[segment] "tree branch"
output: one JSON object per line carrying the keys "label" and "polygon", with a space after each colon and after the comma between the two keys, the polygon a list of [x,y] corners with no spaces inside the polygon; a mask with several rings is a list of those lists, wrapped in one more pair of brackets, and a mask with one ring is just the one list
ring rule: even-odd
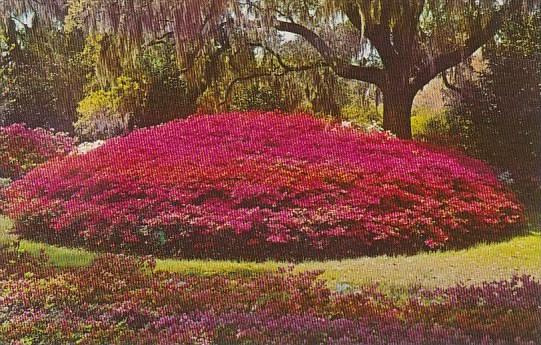
{"label": "tree branch", "polygon": [[166,32],[161,35],[143,44],[143,47],[149,47],[154,46],[159,44],[163,44],[167,42],[168,40],[172,40],[174,35],[174,33],[172,32]]}
{"label": "tree branch", "polygon": [[316,49],[323,59],[339,76],[350,79],[354,79],[380,85],[384,82],[385,76],[385,72],[381,69],[374,67],[358,66],[340,61],[337,57],[337,55],[329,45],[318,35],[310,29],[302,25],[296,23],[277,20],[275,27],[278,31],[281,31],[296,34],[302,37]]}
{"label": "tree branch", "polygon": [[462,89],[452,84],[449,80],[447,75],[447,71],[443,71],[442,73],[441,71],[441,75],[444,86],[445,86],[449,89],[461,95],[462,95]]}
{"label": "tree branch", "polygon": [[421,89],[425,85],[436,76],[440,73],[458,64],[463,61],[492,38],[493,38],[501,25],[502,19],[502,9],[493,15],[485,27],[474,33],[466,40],[465,44],[450,52],[442,54],[430,61],[424,63],[419,70],[416,77],[411,82],[412,87],[417,90]]}
{"label": "tree branch", "polygon": [[325,61],[330,62],[336,59],[336,55],[335,53],[322,38],[318,36],[315,32],[304,26],[296,23],[277,20],[276,23],[275,28],[279,31],[287,32],[291,33],[296,34],[302,37],[312,45],[321,55]]}
{"label": "tree branch", "polygon": [[447,73],[447,71],[443,71],[441,74],[442,79],[444,86],[448,88],[450,90],[456,93],[461,99],[470,101],[475,99],[476,95],[469,90],[471,92],[468,92],[468,88],[459,87],[455,85],[452,84],[449,79]]}
{"label": "tree branch", "polygon": [[[390,18],[388,6],[389,2],[383,2],[383,9],[378,24],[367,21],[363,23],[359,6],[352,3],[349,3],[344,6],[344,12],[353,26],[369,40],[376,49],[385,66],[391,66],[398,59],[398,54],[391,43],[390,30]],[[367,4],[363,7],[366,12],[370,12],[370,6]]]}
{"label": "tree branch", "polygon": [[291,66],[285,65],[284,71],[279,73],[265,72],[258,72],[248,75],[238,77],[232,80],[228,85],[226,89],[225,94],[224,101],[220,103],[220,107],[230,102],[231,95],[233,91],[235,85],[241,82],[254,79],[266,77],[278,77],[283,76],[289,73],[296,72],[300,72],[323,67],[327,66],[323,63],[315,63],[315,64],[303,66]]}
{"label": "tree branch", "polygon": [[[249,45],[253,47],[258,47],[262,48],[270,53],[276,60],[279,66],[286,72],[295,71],[300,67],[296,66],[292,66],[285,63],[281,55],[275,51],[273,49],[262,43],[256,42],[250,42]],[[331,67],[326,62],[322,61],[310,65],[313,66],[317,65],[320,67]]]}

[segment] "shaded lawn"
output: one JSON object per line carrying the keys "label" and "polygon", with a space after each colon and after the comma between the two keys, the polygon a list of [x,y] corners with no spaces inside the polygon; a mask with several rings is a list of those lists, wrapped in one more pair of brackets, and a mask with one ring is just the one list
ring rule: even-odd
{"label": "shaded lawn", "polygon": [[[401,292],[413,287],[423,286],[429,288],[450,286],[460,282],[471,284],[502,279],[508,279],[514,274],[527,274],[541,278],[541,235],[539,226],[531,225],[528,233],[500,243],[481,244],[467,249],[452,251],[424,253],[410,256],[389,256],[367,257],[341,260],[304,262],[296,265],[296,270],[323,270],[322,278],[326,280],[331,288],[353,288],[363,285],[380,282],[382,289]],[[166,259],[157,261],[157,269],[188,274],[209,275],[221,273],[246,275],[285,267],[289,263],[270,261],[261,263],[213,260],[189,260]],[[21,239],[19,249],[38,255],[42,249],[49,256],[52,264],[61,267],[86,266],[96,257],[95,253],[83,249],[65,248]],[[0,216],[0,243],[6,243],[17,239],[8,233],[11,223],[7,218]]]}

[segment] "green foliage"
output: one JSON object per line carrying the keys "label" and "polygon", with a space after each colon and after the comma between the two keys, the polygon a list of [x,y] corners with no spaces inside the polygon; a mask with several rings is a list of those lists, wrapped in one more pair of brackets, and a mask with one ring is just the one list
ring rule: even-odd
{"label": "green foliage", "polygon": [[199,91],[189,87],[189,84],[182,72],[181,72],[177,63],[174,46],[170,43],[166,42],[146,49],[138,56],[136,67],[128,73],[133,77],[141,80],[142,91],[145,95],[144,100],[144,104],[138,116],[134,120],[134,124],[140,127],[144,127],[169,121],[173,119],[185,117],[195,112],[196,99],[199,94]]}
{"label": "green foliage", "polygon": [[[134,126],[144,127],[158,124],[193,113],[195,109],[195,100],[199,93],[188,85],[186,78],[180,70],[176,59],[174,46],[166,41],[136,50],[129,56],[124,56],[110,47],[118,44],[118,39],[113,35],[94,34],[87,37],[84,52],[85,58],[92,63],[94,69],[85,88],[87,92],[87,97],[95,99],[89,103],[101,104],[99,108],[106,109],[114,115],[104,116],[115,119],[116,123],[111,127],[120,129]],[[126,84],[128,80],[136,86],[134,92],[127,90],[122,91],[121,84]],[[113,135],[119,130],[114,130],[103,136]],[[118,107],[124,108],[125,111],[114,110]],[[126,110],[130,115],[128,120],[126,114]],[[132,87],[124,85],[124,89]]]}
{"label": "green foliage", "polygon": [[457,136],[463,149],[470,154],[485,159],[502,171],[509,171],[513,180],[525,199],[530,202],[541,202],[541,196],[541,30],[541,12],[529,17],[515,16],[509,19],[497,41],[487,47],[482,53],[488,62],[487,68],[480,72],[477,79],[468,82],[462,86],[462,92],[454,95],[449,118],[452,134]]}
{"label": "green foliage", "polygon": [[235,110],[260,110],[265,111],[280,110],[284,110],[284,105],[279,102],[280,95],[276,94],[280,91],[273,90],[270,86],[257,83],[253,83],[235,93],[233,97],[231,107]]}
{"label": "green foliage", "polygon": [[0,36],[0,123],[8,124],[18,122],[24,122],[31,127],[51,127],[64,131],[72,131],[71,123],[76,117],[75,107],[77,103],[83,96],[83,85],[90,68],[83,59],[81,53],[84,41],[82,32],[75,31],[68,34],[64,33],[61,28],[45,26],[34,17],[27,23],[20,24],[20,19],[8,19],[6,28]]}
{"label": "green foliage", "polygon": [[9,186],[12,181],[10,178],[8,178],[0,177],[0,190]]}
{"label": "green foliage", "polygon": [[78,105],[77,110],[79,117],[77,121],[74,125],[76,131],[83,139],[105,139],[124,132],[128,129],[130,119],[133,115],[136,108],[140,106],[140,88],[138,83],[127,77],[119,77],[115,81],[111,88],[108,90],[99,89],[88,94]]}
{"label": "green foliage", "polygon": [[413,108],[411,122],[413,135],[415,139],[439,145],[451,145],[452,140],[450,136],[450,130],[448,120],[446,114],[442,111],[434,110],[424,107]]}
{"label": "green foliage", "polygon": [[[221,110],[228,106],[235,108],[268,108],[286,104],[287,110],[307,109],[316,114],[326,114],[338,117],[343,106],[343,79],[374,83],[390,97],[384,97],[390,118],[384,125],[401,137],[410,138],[408,117],[396,114],[409,113],[412,95],[441,72],[461,62],[494,35],[499,25],[498,18],[514,11],[523,13],[517,1],[448,2],[444,1],[345,1],[255,0],[249,1],[223,0],[129,1],[77,0],[46,2],[23,0],[10,0],[0,4],[5,16],[13,15],[24,16],[32,9],[34,16],[54,25],[64,25],[68,33],[81,30],[88,35],[100,34],[99,45],[93,67],[100,65],[108,72],[102,74],[95,68],[97,79],[107,76],[106,90],[112,80],[121,75],[129,76],[148,88],[147,102],[134,119],[135,124],[145,126],[194,112],[198,97],[211,95],[208,108],[204,101],[201,107]],[[265,90],[255,95],[250,87],[231,104],[228,90],[235,79],[245,81],[255,79],[269,81],[277,95],[273,101]],[[161,57],[153,56],[159,63],[140,66],[138,61],[142,53],[167,46],[178,65],[176,70],[168,68],[169,63],[162,64]],[[159,102],[162,98],[183,100],[178,102]],[[152,66],[166,70],[156,74]],[[280,79],[279,89],[275,89],[275,79]],[[459,49],[461,54],[447,54]],[[294,97],[288,97],[287,93],[295,93]]]}
{"label": "green foliage", "polygon": [[343,118],[354,122],[361,125],[365,125],[376,124],[379,126],[381,126],[383,122],[383,114],[382,109],[379,109],[374,106],[364,107],[357,104],[346,104],[342,109],[341,113]]}

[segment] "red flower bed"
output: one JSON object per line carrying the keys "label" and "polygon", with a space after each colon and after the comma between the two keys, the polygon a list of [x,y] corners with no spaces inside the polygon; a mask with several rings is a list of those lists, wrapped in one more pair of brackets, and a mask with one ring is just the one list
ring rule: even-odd
{"label": "red flower bed", "polygon": [[56,158],[65,156],[74,149],[74,143],[73,139],[61,133],[55,133],[41,128],[33,129],[28,128],[23,124],[14,124],[7,127],[0,127],[0,178],[6,178],[15,179],[39,165],[49,160]]}
{"label": "red flower bed", "polygon": [[541,342],[541,285],[539,281],[527,276],[476,286],[460,286],[434,291],[421,291],[399,300],[383,294],[375,287],[366,287],[354,293],[336,293],[327,288],[316,273],[271,272],[253,276],[192,276],[155,271],[152,259],[137,259],[109,254],[98,258],[89,267],[65,269],[50,267],[44,258],[36,259],[17,251],[0,249],[0,343],[7,344],[194,344],[264,345],[269,344],[292,345],[302,344],[367,345],[470,344],[533,345]]}
{"label": "red flower bed", "polygon": [[383,252],[410,252],[422,249],[462,246],[480,240],[491,240],[508,234],[524,224],[523,209],[512,194],[500,183],[484,163],[457,154],[434,149],[412,142],[393,139],[384,134],[365,134],[306,116],[287,116],[275,113],[232,113],[214,116],[201,116],[135,132],[126,137],[114,139],[94,151],[49,164],[33,171],[12,185],[5,193],[10,202],[4,208],[16,224],[16,229],[22,236],[57,243],[78,245],[115,251],[129,251],[175,256],[264,258],[271,257],[341,257]]}

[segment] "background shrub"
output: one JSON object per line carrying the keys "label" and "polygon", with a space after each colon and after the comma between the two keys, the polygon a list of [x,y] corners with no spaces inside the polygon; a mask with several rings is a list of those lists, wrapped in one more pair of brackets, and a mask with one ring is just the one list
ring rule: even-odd
{"label": "background shrub", "polygon": [[412,123],[412,131],[414,139],[434,145],[455,149],[459,149],[457,146],[457,136],[451,135],[450,122],[449,116],[444,109],[434,110],[424,107],[418,107],[413,109],[411,121]]}
{"label": "background shrub", "polygon": [[503,172],[510,173],[514,180],[514,188],[524,201],[536,209],[541,208],[541,12],[537,11],[534,15],[526,16],[516,14],[506,22],[501,31],[498,40],[486,46],[483,50],[483,56],[486,60],[486,68],[482,68],[460,85],[460,92],[451,92],[448,97],[451,107],[449,111],[449,121],[452,134],[457,138],[457,142],[468,154],[485,160]]}
{"label": "background shrub", "polygon": [[221,115],[196,117],[134,132],[127,137],[114,139],[85,155],[73,156],[34,171],[12,185],[5,193],[9,200],[6,211],[16,223],[17,232],[22,236],[51,242],[117,251],[131,251],[179,256],[263,258],[341,257],[384,252],[411,252],[423,249],[452,247],[501,237],[522,226],[524,221],[522,207],[484,163],[460,155],[430,148],[417,143],[389,138],[385,133],[366,134],[308,116],[287,116],[277,113],[231,113]]}
{"label": "background shrub", "polygon": [[279,96],[277,93],[271,86],[255,84],[251,84],[245,88],[244,92],[238,92],[233,95],[232,100],[231,108],[235,110],[239,110],[243,111],[248,110],[253,110],[272,111],[285,108],[284,104],[281,104]]}
{"label": "background shrub", "polygon": [[383,126],[383,110],[379,109],[374,106],[368,107],[363,107],[359,105],[355,104],[348,104],[342,108],[342,115],[344,119],[349,120],[361,125],[373,124],[377,124],[379,126]]}
{"label": "background shrub", "polygon": [[124,133],[128,131],[131,118],[140,101],[138,100],[139,84],[127,77],[121,77],[116,79],[114,84],[109,91],[101,89],[92,92],[79,102],[77,109],[79,116],[78,120],[74,124],[76,133],[82,138],[86,140],[105,139]]}
{"label": "background shrub", "polygon": [[83,32],[79,30],[68,32],[64,31],[62,25],[48,26],[45,20],[40,20],[37,15],[28,18],[24,25],[15,18],[6,18],[5,27],[0,28],[0,126],[23,122],[32,127],[54,128],[61,131],[72,132],[73,128],[72,124],[76,117],[76,105],[84,96],[84,86],[87,81],[87,76],[93,73],[93,66],[88,63],[81,54],[85,40]]}
{"label": "background shrub", "polygon": [[65,156],[74,149],[74,140],[63,133],[55,133],[41,128],[31,129],[22,124],[14,124],[7,127],[0,127],[0,178],[6,178],[15,179],[39,165],[54,158]]}

